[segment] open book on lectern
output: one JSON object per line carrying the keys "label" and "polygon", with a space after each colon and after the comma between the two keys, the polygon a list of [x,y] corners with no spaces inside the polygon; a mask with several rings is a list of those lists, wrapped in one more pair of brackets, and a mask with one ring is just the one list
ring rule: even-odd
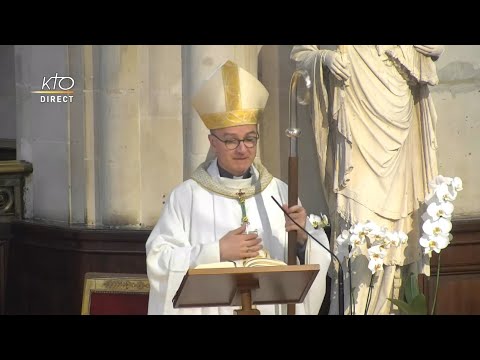
{"label": "open book on lectern", "polygon": [[288,265],[283,261],[269,258],[268,252],[262,251],[258,256],[241,260],[220,262],[200,265],[193,269],[189,269],[185,275],[173,299],[173,308],[180,308],[218,306],[241,306],[241,310],[234,310],[236,314],[248,315],[259,314],[259,310],[252,307],[256,305],[279,304],[295,304],[303,302],[319,270],[319,264],[301,265]]}
{"label": "open book on lectern", "polygon": [[287,264],[280,260],[270,258],[268,251],[264,250],[260,250],[258,256],[242,260],[230,261],[218,262],[214,263],[202,264],[195,267],[195,269],[218,268],[252,267],[273,266],[287,266]]}

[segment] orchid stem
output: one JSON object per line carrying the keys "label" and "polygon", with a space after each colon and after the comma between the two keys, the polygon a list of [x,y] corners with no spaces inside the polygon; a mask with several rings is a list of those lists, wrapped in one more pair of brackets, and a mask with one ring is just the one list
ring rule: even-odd
{"label": "orchid stem", "polygon": [[[355,302],[353,296],[352,279],[351,264],[351,260],[349,256],[348,261],[348,268],[349,278],[350,296],[350,307],[351,315],[355,315]],[[349,246],[349,255],[351,251],[351,246]]]}
{"label": "orchid stem", "polygon": [[372,294],[373,284],[374,274],[375,276],[374,272],[371,276],[371,277],[368,294],[366,304],[364,315],[368,315],[368,310],[370,303]]}
{"label": "orchid stem", "polygon": [[432,307],[431,314],[432,315],[436,314],[435,313],[436,302],[438,290],[440,273],[440,254],[441,256],[440,252],[438,256],[437,267],[436,284],[435,289],[435,293]]}

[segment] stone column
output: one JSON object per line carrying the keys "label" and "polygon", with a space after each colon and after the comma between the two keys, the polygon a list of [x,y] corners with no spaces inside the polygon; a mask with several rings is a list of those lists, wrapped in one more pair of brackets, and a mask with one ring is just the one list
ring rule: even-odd
{"label": "stone column", "polygon": [[[18,159],[31,162],[34,170],[26,185],[26,217],[68,223],[115,226],[153,226],[158,218],[165,197],[183,178],[181,46],[79,46],[16,46],[17,120],[17,139]],[[41,103],[41,95],[30,92],[42,88],[42,78],[56,75],[71,77],[75,83],[71,103]]]}
{"label": "stone column", "polygon": [[98,208],[97,221],[103,224],[117,226],[131,224],[138,224],[140,220],[140,159],[139,155],[140,133],[139,98],[139,84],[138,71],[139,65],[138,46],[93,46],[93,72],[94,76],[93,87],[94,94],[93,109],[93,114],[95,125],[95,156],[98,162],[96,190],[102,190],[97,192]]}
{"label": "stone column", "polygon": [[[25,189],[25,199],[26,217],[42,219],[64,223],[69,221],[69,154],[68,133],[69,103],[42,102],[47,95],[32,93],[32,91],[41,91],[44,78],[48,79],[56,74],[60,76],[68,76],[68,46],[64,45],[30,46],[15,46],[16,117],[17,159],[29,161],[33,166],[33,174],[26,178]],[[54,85],[50,82],[50,91]]]}
{"label": "stone column", "polygon": [[188,179],[197,166],[205,160],[209,152],[209,143],[207,137],[209,132],[191,105],[192,98],[200,87],[203,81],[220,65],[227,60],[232,60],[245,69],[255,75],[257,74],[257,45],[182,45],[183,99],[184,142],[185,146],[184,153],[184,179]]}
{"label": "stone column", "polygon": [[94,152],[97,165],[95,177],[97,221],[105,225],[122,226],[128,225],[153,226],[158,218],[165,196],[182,180],[183,160],[182,162],[183,144],[178,140],[182,138],[181,115],[181,46],[123,46],[93,46],[93,111],[95,140],[94,145]]}

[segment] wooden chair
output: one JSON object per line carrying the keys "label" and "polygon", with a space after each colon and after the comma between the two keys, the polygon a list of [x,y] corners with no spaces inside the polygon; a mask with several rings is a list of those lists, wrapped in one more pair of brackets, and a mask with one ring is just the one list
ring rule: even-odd
{"label": "wooden chair", "polygon": [[147,315],[148,310],[149,288],[149,282],[146,274],[105,273],[95,272],[87,272],[85,276],[81,315]]}

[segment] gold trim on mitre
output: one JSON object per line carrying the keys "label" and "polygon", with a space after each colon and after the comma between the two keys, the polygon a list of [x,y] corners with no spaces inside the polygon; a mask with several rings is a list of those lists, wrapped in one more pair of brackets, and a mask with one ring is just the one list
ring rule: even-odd
{"label": "gold trim on mitre", "polygon": [[201,88],[193,98],[193,106],[200,116],[206,127],[211,130],[243,125],[256,125],[262,117],[265,106],[268,99],[268,92],[261,82],[251,74],[231,61],[229,59],[219,67],[203,84]]}
{"label": "gold trim on mitre", "polygon": [[263,114],[263,110],[259,109],[248,109],[244,110],[236,110],[228,112],[219,113],[205,114],[201,117],[208,129],[216,129],[234,126],[251,124],[256,125],[259,119]]}
{"label": "gold trim on mitre", "polygon": [[241,109],[241,93],[239,73],[239,69],[237,65],[230,61],[227,61],[222,67],[222,75],[225,98],[225,106],[227,111],[233,111]]}

